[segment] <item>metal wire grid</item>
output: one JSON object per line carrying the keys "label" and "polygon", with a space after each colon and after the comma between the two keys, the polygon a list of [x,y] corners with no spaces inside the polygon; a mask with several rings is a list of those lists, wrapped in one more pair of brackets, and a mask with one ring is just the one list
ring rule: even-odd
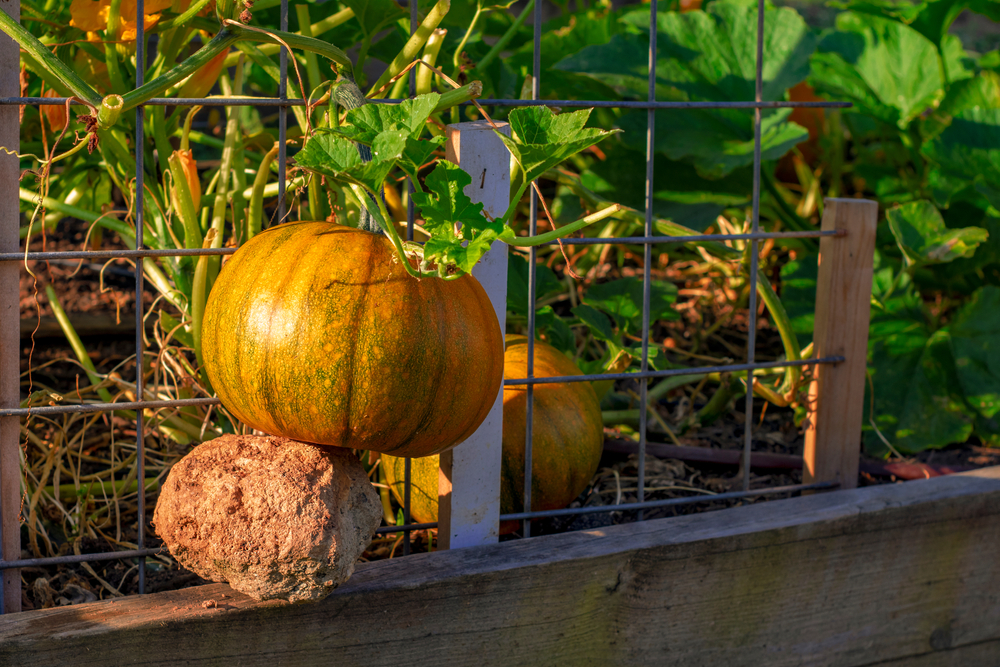
{"label": "metal wire grid", "polygon": [[[755,363],[756,321],[756,289],[750,289],[747,363],[652,372],[648,365],[652,244],[721,240],[749,240],[751,244],[750,284],[755,286],[758,272],[758,241],[773,238],[803,238],[838,235],[833,231],[761,233],[759,223],[761,157],[761,110],[767,108],[843,108],[851,105],[843,102],[791,102],[762,100],[764,0],[757,0],[756,100],[728,102],[657,102],[655,98],[657,19],[657,2],[650,2],[648,101],[540,100],[541,52],[541,1],[534,4],[533,29],[533,75],[531,100],[483,99],[479,103],[497,106],[534,106],[630,108],[647,110],[644,236],[638,237],[564,239],[563,244],[640,244],[644,245],[642,351],[641,370],[637,373],[603,374],[534,378],[535,297],[537,249],[530,248],[528,283],[528,349],[527,378],[504,380],[504,386],[526,385],[527,403],[524,508],[531,508],[533,387],[538,384],[626,379],[640,380],[640,404],[646,405],[649,379],[683,375],[747,371],[747,387],[752,387],[754,371],[759,369],[840,362],[843,356],[807,360]],[[751,233],[723,234],[679,237],[653,236],[653,165],[656,109],[703,109],[726,108],[754,110],[754,153]],[[803,484],[749,491],[749,479],[752,430],[753,390],[747,390],[743,454],[743,490],[713,496],[644,501],[647,411],[641,408],[638,461],[638,502],[628,504],[506,514],[500,520],[522,520],[524,537],[530,536],[531,519],[604,512],[635,511],[640,521],[646,509],[779,494],[835,487],[836,483]],[[136,409],[138,479],[144,477],[144,409],[219,404],[215,398],[143,401],[144,379],[142,375],[143,275],[141,262],[136,262],[136,402],[0,409],[0,416],[23,416]],[[136,107],[136,193],[143,192],[143,121],[145,105],[276,106],[279,111],[278,183],[285,183],[287,107],[305,105],[305,100],[287,98],[287,50],[280,46],[279,96],[275,98],[225,97],[195,98],[154,98]],[[0,261],[152,257],[232,254],[233,248],[155,250],[143,248],[143,206],[136,206],[136,250],[128,251],[1,253]],[[160,552],[145,547],[145,489],[139,486],[137,550],[43,558],[0,560],[0,570],[35,566],[139,558],[139,593],[145,591],[145,557]],[[403,551],[409,553],[409,531],[437,527],[436,523],[410,524],[411,464],[406,458],[404,478],[404,525],[379,528],[377,533],[404,532]],[[142,86],[145,61],[144,0],[137,0],[136,43],[137,85]],[[56,105],[66,103],[64,98],[0,98],[0,104]],[[536,234],[538,211],[537,194],[531,190],[529,231]],[[280,0],[280,30],[288,29],[288,0]],[[407,220],[407,237],[413,239],[414,207],[410,197]],[[410,1],[410,33],[415,32],[418,22],[416,2]],[[279,188],[278,215],[283,218],[286,205],[284,190]],[[410,95],[415,91],[415,72],[410,72]],[[377,103],[395,103],[402,100],[381,100]],[[0,594],[0,615],[4,612]]]}

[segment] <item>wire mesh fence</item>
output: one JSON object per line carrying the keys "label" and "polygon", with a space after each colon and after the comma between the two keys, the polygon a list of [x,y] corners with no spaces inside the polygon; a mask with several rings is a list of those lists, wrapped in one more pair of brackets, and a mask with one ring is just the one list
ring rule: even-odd
{"label": "wire mesh fence", "polygon": [[[508,99],[480,99],[481,106],[509,107],[539,105],[564,108],[597,107],[646,110],[645,165],[645,222],[642,236],[562,239],[564,245],[627,244],[643,246],[642,282],[641,366],[638,372],[549,377],[535,377],[536,306],[538,249],[530,247],[528,260],[527,369],[525,378],[504,380],[504,386],[524,386],[527,395],[523,508],[532,508],[532,461],[534,388],[541,384],[583,382],[599,379],[639,381],[639,406],[647,405],[650,380],[672,376],[745,371],[747,388],[753,387],[754,371],[787,366],[836,363],[844,359],[835,355],[810,360],[756,361],[757,320],[749,316],[746,363],[656,371],[649,364],[652,247],[661,244],[740,240],[749,242],[749,286],[757,285],[760,243],[768,239],[807,238],[836,235],[833,231],[765,232],[760,229],[760,202],[762,110],[792,107],[843,108],[850,104],[835,102],[793,102],[763,99],[764,0],[757,5],[757,33],[754,100],[722,102],[656,100],[658,3],[649,3],[648,100],[544,100],[541,64],[542,2],[533,4],[533,68],[530,100]],[[688,109],[753,109],[754,142],[752,199],[748,233],[663,236],[654,235],[654,166],[656,111]],[[836,486],[827,482],[750,490],[750,467],[754,391],[747,389],[742,462],[742,490],[703,497],[646,500],[647,410],[639,409],[637,503],[540,511],[525,511],[502,515],[500,521],[521,521],[523,537],[530,537],[533,519],[617,511],[634,512],[637,520],[644,519],[644,511],[671,506],[790,493]],[[143,189],[143,122],[146,106],[251,106],[278,108],[278,184],[286,184],[288,107],[306,105],[305,99],[288,99],[288,52],[280,46],[278,97],[153,98],[135,107],[135,201],[141,201]],[[135,401],[0,409],[0,417],[24,417],[136,409],[136,478],[144,479],[146,425],[143,410],[219,404],[218,398],[146,400],[142,363],[136,363]],[[24,252],[0,253],[0,262],[19,262],[28,260],[140,258],[225,255],[235,252],[236,248],[150,249],[143,242],[143,205],[135,206],[135,250]],[[137,548],[132,550],[41,558],[0,560],[0,570],[116,559],[138,559],[138,591],[145,592],[145,559],[159,550],[148,548],[144,525],[146,494],[141,484],[138,493]],[[411,464],[406,458],[402,525],[379,527],[378,534],[403,533],[403,555],[409,553],[411,531],[437,527],[437,522],[411,523]],[[134,274],[136,313],[135,359],[143,359],[143,263],[136,260]],[[146,60],[143,0],[136,0],[136,86],[142,86]],[[2,105],[62,105],[67,99],[51,97],[8,97],[0,100]],[[529,234],[537,233],[539,204],[535,189],[530,194]],[[407,212],[407,238],[412,241],[416,214],[411,196]],[[285,188],[278,188],[277,219],[284,219],[287,205]],[[280,0],[280,30],[288,30],[288,0]],[[417,2],[410,2],[411,35],[418,28]],[[748,313],[757,313],[757,290],[749,289]],[[0,505],[0,516],[16,516],[20,508]],[[414,71],[410,72],[410,92],[415,92]],[[401,99],[373,100],[373,102],[395,104]]]}

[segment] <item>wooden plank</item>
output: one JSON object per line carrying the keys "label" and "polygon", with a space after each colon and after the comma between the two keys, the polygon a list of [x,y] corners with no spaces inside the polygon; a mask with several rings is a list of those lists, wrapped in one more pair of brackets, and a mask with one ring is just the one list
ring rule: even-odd
{"label": "wooden plank", "polygon": [[[116,336],[134,338],[135,332],[135,323],[128,320],[119,322],[114,314],[104,314],[96,315],[84,313],[74,313],[69,315],[71,324],[80,337],[97,336]],[[64,338],[64,333],[56,318],[52,316],[44,316],[40,318],[30,317],[21,319],[19,329],[21,339],[28,339],[33,336],[37,340],[43,338]],[[145,329],[149,332],[153,332],[156,323],[151,319],[145,322]]]}
{"label": "wooden plank", "polygon": [[[15,262],[0,262],[0,408],[17,408],[20,402],[19,291],[19,264]],[[0,417],[0,558],[7,560],[20,559],[20,504],[19,417]],[[0,252],[17,252],[19,248],[18,161],[20,121],[18,105],[2,105],[0,112],[0,203],[0,231]],[[0,97],[15,97],[20,94],[19,77],[19,47],[9,36],[0,32]],[[15,612],[21,610],[20,571],[7,569],[0,577],[0,611]],[[20,0],[0,3],[0,10],[19,21]]]}
{"label": "wooden plank", "polygon": [[894,660],[877,662],[879,666],[892,667],[995,667],[1000,663],[1000,640],[995,640],[952,648],[940,646],[936,649],[932,648],[922,654],[904,657]]}
{"label": "wooden plank", "polygon": [[0,619],[0,664],[65,665],[169,664],[212,665],[593,665],[868,665],[941,651],[953,651],[1000,642],[1000,466],[960,475],[762,503],[725,510],[359,565],[355,576],[321,603],[298,605],[255,602],[220,585],[12,615]]}
{"label": "wooden plank", "polygon": [[[500,477],[502,453],[502,402],[503,392],[501,387],[490,412],[480,428],[466,441],[440,456],[438,530],[438,549],[461,548],[496,543],[499,535],[499,519]],[[486,120],[447,125],[446,159],[457,164],[472,177],[472,183],[464,188],[464,192],[474,202],[484,203],[484,213],[494,218],[502,216],[509,205],[510,189],[510,153]],[[495,309],[501,331],[505,330],[507,273],[507,245],[497,240],[473,270],[473,275],[483,285]],[[509,135],[511,129],[507,123],[498,123],[500,130]]]}
{"label": "wooden plank", "polygon": [[878,204],[871,200],[826,198],[822,226],[822,231],[843,230],[843,236],[821,238],[814,326],[814,356],[821,357],[839,355],[845,357],[845,361],[834,365],[819,365],[814,368],[814,378],[809,390],[810,410],[805,438],[803,478],[805,482],[824,481],[839,481],[842,488],[855,488],[857,484],[866,365],[873,263]]}

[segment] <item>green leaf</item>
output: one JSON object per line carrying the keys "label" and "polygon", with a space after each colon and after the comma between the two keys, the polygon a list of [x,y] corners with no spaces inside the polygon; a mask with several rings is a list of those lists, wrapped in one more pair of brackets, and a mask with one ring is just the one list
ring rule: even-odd
{"label": "green leaf", "polygon": [[994,72],[985,71],[976,76],[952,83],[945,98],[937,109],[937,113],[950,116],[979,107],[985,109],[995,109],[1000,108],[1000,75]]}
{"label": "green leaf", "polygon": [[[508,256],[507,289],[507,310],[523,316],[527,315],[528,309],[528,262],[518,254],[510,252]],[[548,297],[562,292],[565,288],[551,269],[544,264],[536,264],[536,300],[543,300]]]}
{"label": "green leaf", "polygon": [[[690,160],[704,178],[721,178],[742,167],[753,164],[754,140],[751,114],[745,111],[726,109],[708,113],[685,111],[656,111],[655,149],[665,154],[672,160]],[[761,150],[763,160],[777,160],[798,144],[808,139],[808,131],[800,126],[787,120],[792,109],[780,109],[762,118]],[[627,144],[636,148],[643,145],[647,124],[646,112],[633,112],[625,113],[619,122]]]}
{"label": "green leaf", "polygon": [[606,315],[600,311],[586,304],[580,304],[572,309],[572,313],[582,321],[590,330],[594,337],[601,341],[612,342],[616,340],[611,323]]}
{"label": "green leaf", "polygon": [[549,108],[536,106],[516,109],[510,113],[509,120],[514,136],[510,137],[497,133],[511,152],[518,163],[524,168],[526,181],[534,180],[546,171],[579,152],[594,145],[619,130],[608,131],[584,127],[592,110],[584,109],[575,112],[556,115]]}
{"label": "green leaf", "polygon": [[344,4],[353,10],[356,18],[366,36],[372,36],[390,24],[406,15],[402,8],[393,0],[344,0]]}
{"label": "green leaf", "polygon": [[[462,190],[472,182],[471,177],[458,166],[449,162],[439,162],[425,180],[426,192],[413,194],[414,202],[420,207],[425,229],[432,235],[424,246],[424,259],[440,264],[454,264],[464,272],[469,272],[495,240],[513,240],[513,232],[500,221],[490,221],[484,216],[482,203],[474,203]],[[457,231],[455,225],[462,225]]]}
{"label": "green leaf", "polygon": [[442,136],[438,136],[423,140],[417,140],[407,137],[405,144],[399,163],[402,169],[411,175],[415,175],[420,168],[432,160],[434,151],[438,150],[446,141],[446,137]]}
{"label": "green leaf", "polygon": [[[724,3],[713,3],[707,12],[658,13],[658,49],[656,95],[659,100],[705,100],[728,101],[753,99],[755,92],[756,9]],[[705,177],[718,178],[754,161],[753,113],[736,110],[672,110],[656,112],[656,150],[666,153],[672,160],[689,159]],[[808,59],[815,47],[815,38],[794,9],[771,9],[765,11],[763,90],[765,99],[782,99],[787,89],[805,79],[809,72]],[[648,33],[641,38],[617,34],[609,43],[591,46],[557,64],[558,68],[591,76],[619,89],[625,95],[645,99],[647,92]],[[805,130],[788,121],[789,110],[775,112],[765,111],[762,144],[764,159],[777,159],[808,137]],[[645,111],[625,114],[618,124],[625,132],[626,143],[642,149],[647,123]],[[626,15],[623,21],[645,31],[647,11]]]}
{"label": "green leaf", "polygon": [[[619,328],[624,332],[634,332],[640,330],[642,323],[643,281],[635,277],[628,277],[590,287],[584,298],[585,303],[612,316]],[[676,301],[677,287],[672,283],[655,280],[651,282],[650,305],[650,322],[679,319],[679,315],[671,306]]]}
{"label": "green leaf", "polygon": [[[686,93],[690,99],[717,100],[745,100],[754,98],[756,82],[756,67],[757,8],[724,3],[713,3],[706,12],[664,12],[657,15],[658,56],[672,63],[662,73],[665,82]],[[781,99],[787,89],[804,80],[809,72],[808,58],[816,47],[816,38],[800,15],[791,8],[765,9],[763,55],[763,99]],[[648,18],[637,12],[622,19],[643,31],[647,30]],[[645,94],[646,85],[639,90]]]}
{"label": "green leaf", "polygon": [[[899,452],[910,454],[967,440],[972,432],[974,416],[968,408],[956,373],[950,335],[945,329],[931,334],[921,321],[901,320],[895,324],[897,331],[874,341],[871,372],[874,389],[874,420],[880,431]],[[865,447],[870,454],[884,456],[888,450],[866,420]],[[867,417],[868,403],[866,399],[865,411]]]}
{"label": "green leaf", "polygon": [[974,182],[981,182],[1000,190],[1000,107],[987,108],[978,106],[963,110],[954,117],[950,125],[934,139],[924,144],[922,152],[940,166],[944,174]]}
{"label": "green leaf", "polygon": [[900,22],[847,12],[837,17],[837,32],[826,35],[812,59],[813,75],[810,79],[817,91],[834,98],[852,101],[857,112],[868,114],[904,130],[912,120],[941,100],[944,95],[944,83],[941,58],[935,44],[912,28]]}
{"label": "green leaf", "polygon": [[312,171],[338,180],[356,183],[364,186],[373,192],[378,192],[402,152],[406,139],[405,133],[399,132],[387,132],[378,136],[372,147],[373,156],[371,161],[366,163],[361,160],[356,145],[345,137],[335,133],[325,132],[314,135],[300,152],[296,154],[294,159],[298,165]]}
{"label": "green leaf", "polygon": [[551,306],[544,306],[536,312],[536,332],[540,338],[562,351],[571,353],[575,352],[575,338],[569,324],[555,312]]}
{"label": "green leaf", "polygon": [[[745,205],[749,200],[750,175],[735,173],[724,179],[710,180],[700,177],[691,164],[669,159],[660,152],[654,155],[654,217],[666,219],[700,232],[710,225],[726,207]],[[586,189],[641,211],[645,206],[645,181],[635,175],[645,161],[644,152],[627,147],[620,141],[612,141],[604,149],[605,159],[594,161],[587,170],[581,173],[581,181]]]}
{"label": "green leaf", "polygon": [[949,262],[960,257],[971,257],[980,243],[986,241],[989,232],[980,227],[968,227],[960,229],[948,229],[938,209],[930,202],[922,200],[891,209],[887,213],[888,224],[898,245],[910,264],[923,265]]}
{"label": "green leaf", "polygon": [[970,301],[964,305],[949,328],[951,333],[952,346],[958,379],[967,400],[973,409],[986,419],[993,419],[1000,410],[1000,287],[986,286],[975,293]]}
{"label": "green leaf", "polygon": [[439,102],[441,96],[436,93],[429,93],[395,104],[366,104],[348,111],[346,118],[350,125],[343,126],[336,131],[356,141],[371,146],[378,135],[386,131],[402,131],[412,139],[418,139],[429,117]]}

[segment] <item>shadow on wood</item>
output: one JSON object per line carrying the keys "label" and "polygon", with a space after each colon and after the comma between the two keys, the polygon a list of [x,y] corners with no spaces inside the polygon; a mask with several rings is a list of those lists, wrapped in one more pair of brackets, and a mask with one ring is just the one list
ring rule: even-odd
{"label": "shadow on wood", "polygon": [[846,665],[997,665],[1000,649],[1000,466],[957,475],[764,503],[727,510],[360,565],[352,580],[317,604],[258,603],[219,585],[5,616],[0,621],[0,665],[66,665],[180,664],[193,665],[491,665]]}

